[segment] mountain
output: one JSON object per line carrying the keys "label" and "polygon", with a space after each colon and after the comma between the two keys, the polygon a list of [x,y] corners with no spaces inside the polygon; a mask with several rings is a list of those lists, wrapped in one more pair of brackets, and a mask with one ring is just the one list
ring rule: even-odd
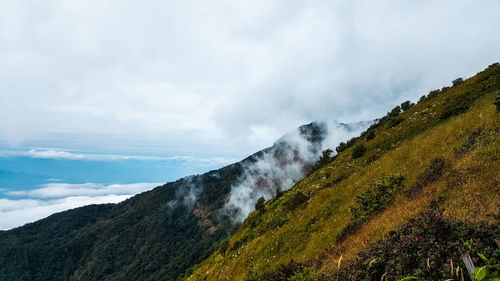
{"label": "mountain", "polygon": [[372,122],[345,124],[334,122],[315,122],[300,127],[281,138],[271,147],[258,152],[237,163],[200,175],[186,177],[137,195],[118,204],[93,205],[62,212],[30,224],[7,231],[0,231],[0,280],[174,280],[183,276],[186,270],[209,256],[225,238],[235,230],[261,197],[268,199],[289,188],[308,173],[325,147],[334,146],[341,141],[358,134]]}
{"label": "mountain", "polygon": [[241,226],[212,253],[209,258],[192,268],[186,280],[406,280],[411,278],[419,280],[470,280],[465,264],[461,261],[461,254],[468,254],[473,262],[482,272],[476,275],[484,280],[493,280],[498,271],[492,264],[500,262],[500,251],[497,239],[500,234],[500,65],[496,63],[467,80],[455,79],[452,87],[444,87],[421,97],[417,104],[406,102],[396,107],[357,137],[336,147],[337,155],[331,157],[326,153],[308,176],[298,182],[291,188],[260,204],[243,222]]}
{"label": "mountain", "polygon": [[[421,98],[418,103],[404,102],[376,121],[348,125],[335,122],[315,122],[302,126],[281,138],[271,147],[256,153],[237,163],[200,175],[186,177],[135,196],[119,204],[92,205],[55,214],[45,219],[8,231],[0,231],[0,280],[321,280],[397,280],[411,276],[424,280],[470,280],[459,257],[467,252],[476,266],[486,266],[479,253],[493,260],[500,260],[500,251],[495,244],[495,237],[500,237],[500,67],[497,62],[468,80],[455,79],[452,86],[433,91]],[[494,275],[492,266],[483,268],[485,274]]]}

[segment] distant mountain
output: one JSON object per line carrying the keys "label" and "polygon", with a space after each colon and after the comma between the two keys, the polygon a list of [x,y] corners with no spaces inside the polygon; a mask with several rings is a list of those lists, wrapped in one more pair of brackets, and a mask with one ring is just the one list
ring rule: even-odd
{"label": "distant mountain", "polygon": [[261,196],[269,200],[278,192],[287,190],[308,173],[325,148],[334,146],[360,133],[370,122],[343,124],[336,122],[316,122],[300,127],[281,138],[271,147],[258,152],[237,163],[200,175],[186,177],[137,195],[119,204],[92,205],[55,214],[49,217],[9,231],[0,231],[0,280],[174,280],[184,275],[187,269],[202,261],[212,253],[226,237],[232,234],[249,212],[253,211],[255,203]]}

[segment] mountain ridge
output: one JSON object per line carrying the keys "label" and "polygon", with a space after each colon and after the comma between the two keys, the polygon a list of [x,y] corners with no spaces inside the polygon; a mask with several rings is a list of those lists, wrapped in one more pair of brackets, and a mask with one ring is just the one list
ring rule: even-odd
{"label": "mountain ridge", "polygon": [[[304,159],[300,151],[291,158],[288,150],[301,149],[297,143],[308,144],[307,140],[300,138],[287,141],[285,136],[281,141],[268,148],[255,153],[236,163],[199,175],[188,176],[134,196],[118,204],[92,205],[54,214],[45,219],[6,231],[0,231],[0,280],[142,280],[175,279],[188,268],[199,262],[238,226],[238,220],[234,220],[239,208],[227,208],[228,196],[247,168],[264,159],[280,159],[285,167],[295,164],[306,171],[315,160],[313,156],[320,151],[321,146],[307,155],[308,159]],[[283,187],[283,183],[275,181],[268,187],[268,174],[272,174],[277,179],[272,170],[262,170],[259,165],[257,169],[252,169],[261,177],[260,186],[268,194],[272,194],[276,191],[264,189]],[[301,132],[297,129],[288,134],[296,137],[314,134],[315,130]],[[311,140],[311,148],[320,145],[324,137],[314,136]],[[316,128],[317,122],[300,127],[303,128]],[[328,133],[322,130],[322,134]]]}
{"label": "mountain ridge", "polygon": [[[339,153],[283,194],[274,198],[249,215],[238,230],[205,261],[191,269],[192,273],[186,280],[382,280],[398,280],[408,275],[427,280],[443,280],[450,276],[450,260],[464,268],[459,259],[460,254],[469,253],[476,265],[485,265],[474,251],[485,253],[488,257],[500,259],[500,251],[496,247],[493,237],[500,234],[499,221],[495,219],[500,205],[500,119],[498,113],[500,94],[500,65],[496,63],[470,78],[454,80],[452,87],[444,87],[424,95],[416,105],[404,103],[396,107],[356,138],[336,147]],[[423,233],[410,230],[421,227],[442,236],[439,242]],[[465,247],[470,239],[479,239],[473,251]],[[390,254],[397,248],[399,255]],[[426,253],[418,252],[425,247]],[[462,272],[467,280],[469,274]]]}

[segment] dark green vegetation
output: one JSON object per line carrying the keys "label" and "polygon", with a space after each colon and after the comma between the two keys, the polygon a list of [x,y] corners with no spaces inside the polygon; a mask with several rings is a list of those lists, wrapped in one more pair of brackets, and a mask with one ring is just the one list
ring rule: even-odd
{"label": "dark green vegetation", "polygon": [[[276,144],[232,165],[200,175],[187,177],[164,185],[138,195],[118,204],[94,205],[55,214],[45,219],[8,231],[0,231],[0,280],[16,281],[45,280],[175,280],[184,275],[187,269],[210,255],[221,243],[220,248],[227,247],[227,238],[239,224],[234,218],[239,210],[226,206],[232,186],[239,182],[246,169],[262,157],[272,157],[279,163],[303,165],[305,173],[314,163],[305,162],[294,150],[293,146],[282,138]],[[326,127],[319,123],[312,123],[298,128],[301,137],[308,141],[313,153],[320,147],[326,133]],[[276,197],[281,195],[280,182],[264,176],[260,176],[262,186],[270,182],[276,185]],[[257,203],[257,209],[264,208],[264,198]],[[293,155],[293,159],[289,159],[289,154]]]}
{"label": "dark green vegetation", "polygon": [[359,136],[339,144],[335,150],[339,153],[332,157],[327,150],[310,174],[280,196],[265,203],[258,212],[253,212],[227,241],[227,246],[192,269],[192,275],[185,280],[395,280],[463,280],[470,280],[459,255],[469,252],[476,267],[484,266],[486,262],[476,253],[484,253],[489,263],[485,276],[496,274],[493,259],[499,260],[499,252],[493,240],[500,235],[499,209],[500,204],[500,115],[496,108],[500,89],[500,64],[493,64],[473,77],[453,81],[454,86],[432,91],[417,103],[405,102],[391,110]]}
{"label": "dark green vegetation", "polygon": [[393,202],[396,195],[404,186],[403,185],[404,177],[400,175],[391,175],[376,181],[370,184],[370,188],[365,191],[356,197],[356,201],[354,205],[349,208],[352,216],[350,221],[337,237],[337,242],[343,241],[349,234],[351,234],[365,222],[386,208],[390,204]]}
{"label": "dark green vegetation", "polygon": [[[260,200],[255,209],[239,227],[231,223],[232,210],[221,212],[233,183],[242,175],[242,165],[269,151],[278,159],[283,159],[290,148],[286,143],[278,143],[278,147],[262,151],[238,163],[219,170],[169,183],[116,205],[91,206],[57,214],[32,224],[0,234],[0,280],[169,280],[180,278],[195,280],[398,280],[409,275],[426,280],[461,280],[463,266],[457,256],[469,251],[475,264],[481,266],[485,264],[477,253],[499,260],[493,239],[499,236],[500,176],[500,116],[497,110],[500,90],[500,65],[495,64],[471,78],[453,82],[454,86],[432,91],[416,104],[405,102],[393,109],[359,136],[338,145],[335,156],[327,149],[317,164],[303,168],[308,176],[286,191],[278,190],[270,201]],[[321,141],[324,128],[313,123],[299,128],[313,144]],[[191,192],[198,195],[195,201],[185,200]]]}
{"label": "dark green vegetation", "polygon": [[[421,280],[445,280],[449,278],[460,281],[463,274],[465,280],[470,280],[467,272],[461,263],[460,256],[465,253],[469,253],[475,265],[481,267],[484,263],[477,254],[479,250],[490,258],[500,259],[500,251],[494,241],[494,237],[500,236],[500,228],[496,226],[478,224],[454,222],[443,217],[441,210],[436,206],[422,214],[417,218],[400,227],[396,231],[392,231],[383,238],[372,245],[367,249],[359,253],[355,259],[342,265],[339,271],[328,278],[330,280],[381,280],[384,274],[390,280],[395,277],[412,275]],[[436,201],[435,205],[439,205]]]}
{"label": "dark green vegetation", "polygon": [[[214,211],[222,207],[231,185],[242,171],[239,163],[203,175],[185,178],[156,188],[115,205],[93,205],[56,214],[47,218],[7,232],[0,232],[0,280],[144,280],[175,279],[192,265],[203,260],[212,251],[219,241],[227,237],[234,227],[228,218]],[[199,187],[197,202],[188,202],[183,199],[186,192],[192,192]]]}

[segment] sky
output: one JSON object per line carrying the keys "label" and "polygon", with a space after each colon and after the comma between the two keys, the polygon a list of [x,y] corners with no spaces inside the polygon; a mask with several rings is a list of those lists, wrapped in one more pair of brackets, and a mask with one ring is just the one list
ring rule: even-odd
{"label": "sky", "polygon": [[34,147],[54,147],[118,153],[137,153],[178,155],[244,156],[272,143],[275,139],[301,124],[316,120],[335,120],[350,122],[377,118],[405,99],[415,100],[431,90],[449,85],[454,78],[472,75],[499,60],[500,0],[459,1],[292,1],[128,1],[124,0],[74,1],[0,1],[0,119],[0,144],[7,148]]}
{"label": "sky", "polygon": [[[429,91],[447,86],[457,77],[470,77],[500,59],[500,0],[412,1],[391,0],[369,1],[271,0],[157,1],[99,0],[0,1],[0,127],[0,200],[16,201],[17,210],[35,212],[40,204],[64,205],[76,196],[110,196],[113,202],[175,177],[219,167],[269,146],[286,132],[311,121],[338,121],[347,123],[378,118],[405,100],[415,101]],[[56,187],[49,174],[57,178],[62,197],[50,198],[28,191]],[[38,180],[14,183],[20,179],[40,176],[33,171],[25,171],[23,167],[51,170]],[[131,185],[118,192],[96,193],[90,189],[108,190],[111,185]],[[0,213],[6,210],[13,202],[0,204]],[[102,171],[91,178],[81,176],[94,171]],[[119,175],[136,177],[119,181]],[[164,170],[149,168],[159,164]],[[83,197],[77,202],[92,202]],[[37,204],[19,200],[36,200]],[[64,188],[78,191],[65,193]],[[25,192],[13,195],[13,190]]]}

